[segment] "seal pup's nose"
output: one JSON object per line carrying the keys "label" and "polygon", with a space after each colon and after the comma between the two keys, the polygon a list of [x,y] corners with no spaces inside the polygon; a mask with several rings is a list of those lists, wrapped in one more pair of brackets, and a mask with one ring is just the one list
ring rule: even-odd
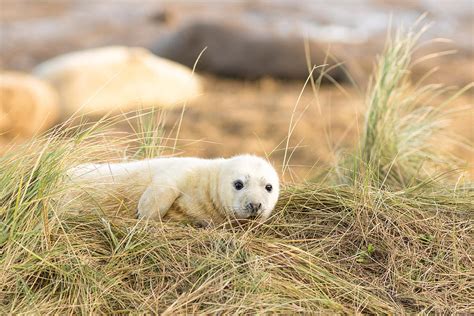
{"label": "seal pup's nose", "polygon": [[260,203],[249,203],[247,206],[248,210],[250,210],[252,214],[256,214],[261,208],[262,204]]}

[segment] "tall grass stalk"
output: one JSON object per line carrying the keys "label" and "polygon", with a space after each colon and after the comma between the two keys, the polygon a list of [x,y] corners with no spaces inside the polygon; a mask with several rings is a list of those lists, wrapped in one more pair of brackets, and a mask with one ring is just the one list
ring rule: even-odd
{"label": "tall grass stalk", "polygon": [[[418,40],[425,31],[426,27],[420,30],[410,29],[406,32],[399,30],[394,39],[388,38],[383,55],[379,57],[369,88],[367,98],[367,110],[361,139],[355,155],[350,159],[345,158],[339,167],[340,182],[366,181],[375,186],[385,185],[394,188],[405,188],[430,181],[437,172],[452,170],[454,161],[443,154],[440,146],[433,146],[433,136],[442,137],[437,139],[437,143],[449,142],[449,138],[441,132],[446,132],[447,120],[452,102],[457,97],[473,87],[473,83],[460,89],[439,84],[423,84],[424,77],[417,83],[412,83],[410,75],[413,54]],[[445,162],[445,168],[441,168],[441,162]]]}

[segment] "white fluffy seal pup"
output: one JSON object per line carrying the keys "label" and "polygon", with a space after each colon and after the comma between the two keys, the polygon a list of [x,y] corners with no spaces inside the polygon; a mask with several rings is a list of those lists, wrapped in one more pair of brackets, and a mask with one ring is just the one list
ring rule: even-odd
{"label": "white fluffy seal pup", "polygon": [[28,74],[14,71],[0,71],[0,139],[4,138],[8,140],[22,141],[32,137],[52,127],[59,117],[60,110],[58,94],[51,85],[44,81]]}
{"label": "white fluffy seal pup", "polygon": [[138,47],[109,46],[73,52],[55,57],[35,67],[34,74],[50,83],[58,92],[63,116],[68,117],[72,115],[80,116],[84,115],[101,116],[111,113],[121,113],[145,108],[162,107],[171,107],[182,104],[182,102],[196,98],[202,93],[202,83],[198,76],[194,74],[191,69],[177,63],[154,55],[148,50]]}
{"label": "white fluffy seal pup", "polygon": [[[223,223],[227,221],[256,218],[266,220],[271,214],[277,202],[279,194],[279,179],[276,171],[266,160],[252,155],[239,155],[227,159],[173,158],[158,158],[139,161],[120,163],[89,164],[79,165],[68,172],[69,177],[75,187],[88,187],[97,192],[105,190],[113,194],[120,194],[123,198],[132,202],[139,218],[155,219],[159,220],[166,218],[178,220],[185,219],[204,225]],[[100,205],[100,195],[96,195],[94,199]]]}

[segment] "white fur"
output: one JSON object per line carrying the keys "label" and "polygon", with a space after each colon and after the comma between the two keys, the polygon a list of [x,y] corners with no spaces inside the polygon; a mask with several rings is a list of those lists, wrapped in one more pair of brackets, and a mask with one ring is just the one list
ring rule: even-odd
{"label": "white fur", "polygon": [[[78,184],[87,182],[93,184],[97,187],[103,185],[109,188],[119,184],[122,188],[127,185],[131,191],[138,190],[136,205],[139,217],[155,219],[163,218],[170,209],[178,209],[192,220],[209,223],[218,223],[230,219],[244,219],[255,215],[264,220],[271,215],[279,196],[279,181],[277,173],[271,165],[263,159],[252,155],[241,155],[226,159],[174,158],[160,158],[124,163],[91,164],[81,165],[69,171],[69,175],[72,181]],[[249,203],[262,204],[256,215],[249,208]],[[244,185],[241,190],[237,190],[233,184],[239,179]],[[270,193],[265,187],[270,184],[273,188]]]}
{"label": "white fur", "polygon": [[133,47],[111,46],[73,52],[53,58],[40,64],[33,70],[34,74],[52,84],[58,93],[64,116],[77,115],[96,115],[100,116],[111,113],[118,113],[154,107],[168,107],[180,105],[185,101],[194,99],[202,93],[202,87],[201,80],[189,68],[172,61],[156,56],[144,48]]}

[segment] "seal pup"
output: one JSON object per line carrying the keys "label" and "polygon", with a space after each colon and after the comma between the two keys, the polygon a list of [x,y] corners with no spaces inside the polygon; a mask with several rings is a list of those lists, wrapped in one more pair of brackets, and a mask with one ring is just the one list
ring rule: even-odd
{"label": "seal pup", "polygon": [[20,141],[28,139],[48,129],[56,123],[60,113],[59,99],[57,93],[51,85],[44,81],[28,74],[14,71],[0,71],[0,139],[3,138],[10,140],[14,139]]}
{"label": "seal pup", "polygon": [[194,99],[202,93],[202,83],[198,75],[194,74],[190,68],[154,55],[146,49],[138,47],[110,46],[73,52],[55,57],[42,63],[34,68],[33,73],[37,76],[51,83],[58,92],[63,116],[67,118],[73,114],[77,116],[85,115],[100,116],[111,113],[121,113],[145,108],[164,107],[171,107],[180,105],[185,101]]}
{"label": "seal pup", "polygon": [[[218,224],[228,221],[256,218],[266,220],[271,214],[277,202],[279,194],[279,179],[277,173],[270,163],[259,157],[251,155],[240,155],[229,158],[208,159],[194,158],[157,158],[131,162],[119,163],[87,164],[77,166],[69,171],[68,175],[74,186],[88,185],[90,189],[97,191],[107,190],[112,193],[120,193],[122,197],[132,202],[139,218],[160,220],[166,218],[177,220],[187,219],[203,225]],[[93,199],[100,204],[100,200],[97,196]]]}

